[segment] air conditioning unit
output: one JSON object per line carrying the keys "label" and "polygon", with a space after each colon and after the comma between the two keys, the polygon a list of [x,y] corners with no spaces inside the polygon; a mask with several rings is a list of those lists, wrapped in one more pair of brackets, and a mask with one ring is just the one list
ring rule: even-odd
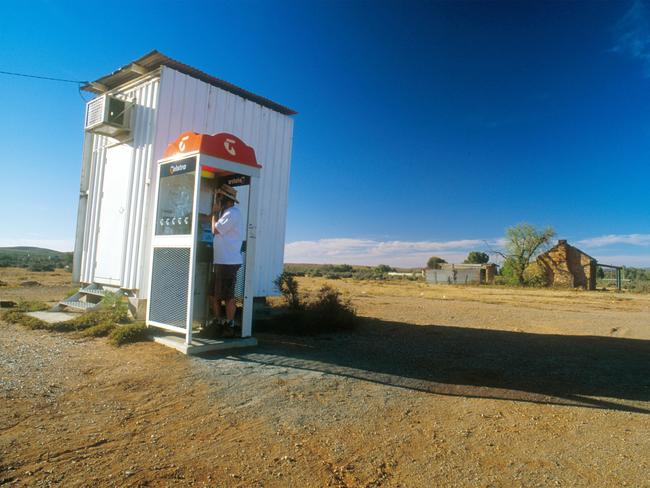
{"label": "air conditioning unit", "polygon": [[122,140],[130,137],[130,124],[132,103],[128,101],[109,95],[103,95],[88,102],[86,107],[85,126],[84,130]]}

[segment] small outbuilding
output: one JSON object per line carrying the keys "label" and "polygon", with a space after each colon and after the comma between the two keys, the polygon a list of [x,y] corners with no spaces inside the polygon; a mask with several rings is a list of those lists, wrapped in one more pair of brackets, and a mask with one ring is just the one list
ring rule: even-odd
{"label": "small outbuilding", "polygon": [[154,51],[82,87],[97,96],[87,103],[73,271],[73,280],[82,283],[80,291],[60,304],[60,308],[93,309],[107,292],[120,292],[127,296],[134,314],[147,317],[147,324],[183,334],[187,345],[192,345],[192,328],[206,318],[212,248],[210,225],[206,231],[204,221],[211,212],[217,185],[226,184],[236,188],[244,225],[243,264],[237,276],[236,297],[244,306],[241,337],[251,337],[251,305],[254,298],[278,294],[274,281],[283,269],[286,216],[293,133],[293,110]]}
{"label": "small outbuilding", "polygon": [[438,269],[425,269],[424,274],[427,282],[437,284],[480,284],[493,283],[496,272],[496,264],[461,264],[441,263]]}
{"label": "small outbuilding", "polygon": [[559,240],[557,244],[548,251],[540,255],[537,259],[537,263],[543,270],[546,275],[548,285],[551,286],[575,288],[583,288],[589,290],[596,290],[597,266],[597,260],[575,247],[568,244],[566,240]]}

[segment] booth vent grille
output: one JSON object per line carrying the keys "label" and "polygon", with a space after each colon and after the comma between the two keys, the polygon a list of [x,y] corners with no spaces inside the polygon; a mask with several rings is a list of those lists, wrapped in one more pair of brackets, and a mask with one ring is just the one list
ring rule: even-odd
{"label": "booth vent grille", "polygon": [[[235,291],[235,298],[243,300],[244,296],[245,270],[245,264],[243,264],[239,268],[236,276]],[[246,251],[242,251],[242,257],[243,263],[247,262],[246,261]]]}
{"label": "booth vent grille", "polygon": [[106,101],[106,97],[102,96],[92,100],[87,103],[86,112],[86,122],[85,127],[89,128],[99,124],[103,122],[104,113],[104,109]]}
{"label": "booth vent grille", "polygon": [[149,319],[159,323],[183,328],[187,326],[188,294],[190,259],[190,248],[154,248],[153,254],[152,279],[149,308]]}

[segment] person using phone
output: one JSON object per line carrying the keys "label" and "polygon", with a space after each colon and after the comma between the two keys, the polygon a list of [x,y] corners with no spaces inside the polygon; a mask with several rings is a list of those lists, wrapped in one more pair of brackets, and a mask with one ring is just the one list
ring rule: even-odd
{"label": "person using phone", "polygon": [[[235,293],[235,288],[237,273],[242,263],[241,249],[243,240],[242,217],[238,207],[237,192],[234,188],[226,184],[222,184],[216,191],[216,199],[212,209],[211,227],[213,234],[214,291],[212,307],[215,318],[216,325],[225,324],[229,329],[234,330],[234,319],[236,310]],[[221,312],[221,301],[225,302],[225,319]]]}

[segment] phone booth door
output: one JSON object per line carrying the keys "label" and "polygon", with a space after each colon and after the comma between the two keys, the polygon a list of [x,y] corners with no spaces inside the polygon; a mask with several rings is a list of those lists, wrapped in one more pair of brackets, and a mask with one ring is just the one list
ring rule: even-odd
{"label": "phone booth door", "polygon": [[150,293],[148,304],[147,322],[155,326],[186,334],[186,343],[191,343],[192,282],[194,262],[194,243],[196,231],[196,223],[197,191],[200,174],[196,155],[160,164],[153,241]]}

